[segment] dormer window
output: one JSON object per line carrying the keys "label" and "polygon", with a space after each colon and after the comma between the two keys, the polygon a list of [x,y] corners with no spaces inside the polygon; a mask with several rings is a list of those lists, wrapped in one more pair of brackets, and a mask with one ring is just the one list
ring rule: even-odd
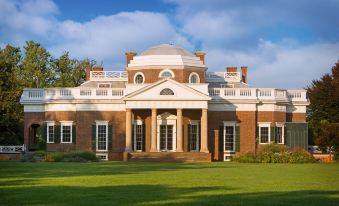
{"label": "dormer window", "polygon": [[170,70],[164,70],[160,72],[159,77],[164,78],[174,78],[174,73]]}
{"label": "dormer window", "polygon": [[171,89],[167,88],[166,88],[162,90],[161,89],[160,95],[174,95],[174,93]]}
{"label": "dormer window", "polygon": [[135,74],[134,79],[134,83],[137,84],[143,84],[144,82],[144,78],[145,80],[143,73],[139,72]]}

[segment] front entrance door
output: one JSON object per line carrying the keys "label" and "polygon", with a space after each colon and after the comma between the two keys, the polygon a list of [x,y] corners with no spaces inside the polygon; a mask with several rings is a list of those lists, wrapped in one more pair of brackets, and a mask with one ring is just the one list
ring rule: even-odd
{"label": "front entrance door", "polygon": [[172,151],[173,149],[173,125],[167,125],[163,124],[161,125],[160,126],[160,151]]}

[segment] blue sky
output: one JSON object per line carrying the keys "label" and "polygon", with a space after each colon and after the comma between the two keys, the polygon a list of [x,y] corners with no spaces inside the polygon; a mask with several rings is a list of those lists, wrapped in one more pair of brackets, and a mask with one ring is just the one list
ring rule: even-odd
{"label": "blue sky", "polygon": [[103,63],[106,70],[123,70],[125,66],[125,52],[132,50],[139,53],[148,47],[163,43],[173,43],[191,51],[202,50],[206,52],[206,64],[210,71],[224,71],[227,66],[249,66],[249,81],[252,86],[261,87],[296,88],[303,88],[310,84],[311,80],[319,77],[330,69],[339,58],[339,0],[276,0],[272,1],[234,0],[168,0],[126,1],[99,0],[95,1],[73,0],[0,0],[0,47],[10,44],[22,47],[27,40],[34,40],[39,42],[45,47],[56,57],[60,56],[64,51],[69,51],[71,56],[78,58],[91,58]]}

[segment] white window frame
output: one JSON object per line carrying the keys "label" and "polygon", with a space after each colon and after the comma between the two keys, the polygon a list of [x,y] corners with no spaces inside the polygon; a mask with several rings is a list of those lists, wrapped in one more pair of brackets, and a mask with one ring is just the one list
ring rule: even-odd
{"label": "white window frame", "polygon": [[[172,70],[168,69],[166,69],[162,70],[159,74],[159,78],[175,78],[174,72]],[[170,77],[162,77],[162,75],[164,72],[168,72],[171,73],[172,76]]]}
{"label": "white window frame", "polygon": [[[236,126],[237,126],[236,122],[232,122],[224,121],[223,124],[223,151],[226,152],[235,152],[235,146],[236,146],[235,144],[236,134],[237,136],[236,131]],[[233,150],[225,150],[226,142],[225,140],[226,136],[226,126],[232,126],[233,128]]]}
{"label": "white window frame", "polygon": [[[111,83],[98,83],[98,88],[101,89],[106,89],[111,88]],[[109,87],[100,87],[100,85],[109,85]]]}
{"label": "white window frame", "polygon": [[[136,120],[134,121],[134,125],[133,130],[134,132],[133,139],[134,137],[133,148],[135,152],[142,152],[142,150],[136,150],[136,141],[137,133],[136,135],[137,129],[137,125],[139,125],[143,126],[143,121],[141,120]],[[144,135],[143,133],[146,131],[142,131],[142,137]],[[143,144],[144,142],[146,140],[143,140]],[[141,149],[146,149],[144,148],[143,148]]]}
{"label": "white window frame", "polygon": [[[259,130],[259,144],[264,144],[262,145],[269,144],[272,142],[270,141],[271,137],[271,123],[270,123],[266,122],[268,123],[260,123],[258,124]],[[263,127],[268,127],[268,142],[266,143],[261,143],[261,128]]]}
{"label": "white window frame", "polygon": [[[141,72],[137,72],[134,76],[133,78],[134,84],[144,84],[145,80],[145,77],[143,73]],[[138,83],[136,82],[136,78],[139,74],[140,75],[143,77],[143,82],[142,83]]]}
{"label": "white window frame", "polygon": [[282,131],[282,143],[275,142],[278,144],[285,144],[285,138],[284,134],[285,136],[284,131],[285,124],[283,123],[276,123],[276,127],[281,127]]}
{"label": "white window frame", "polygon": [[[47,135],[46,142],[49,143],[54,143],[55,141],[55,122],[53,121],[47,121],[46,124],[47,128],[46,137]],[[53,126],[53,141],[49,141],[49,127],[52,126]]]}
{"label": "white window frame", "polygon": [[[197,84],[200,83],[200,79],[199,75],[195,72],[191,72],[189,76],[189,83],[193,84]],[[194,74],[197,78],[197,82],[193,83],[191,82],[191,78]]]}
{"label": "white window frame", "polygon": [[[67,144],[71,144],[73,141],[72,136],[73,138],[73,130],[72,132],[73,121],[60,121],[61,125],[60,129],[61,131],[60,130],[61,137],[61,141],[59,142]],[[63,139],[63,127],[65,126],[70,126],[70,142],[64,142]]]}
{"label": "white window frame", "polygon": [[[96,151],[105,152],[109,151],[108,150],[108,121],[97,120],[95,121],[96,123]],[[100,126],[102,125],[106,126],[106,150],[99,150],[98,147],[98,127]]]}
{"label": "white window frame", "polygon": [[108,154],[106,153],[96,153],[96,156],[99,157],[99,156],[104,157],[103,159],[99,158],[101,160],[106,160],[104,161],[108,160]]}
{"label": "white window frame", "polygon": [[[196,125],[197,127],[197,139],[196,146],[197,150],[191,150],[189,151],[194,151],[199,152],[200,138],[201,138],[200,133],[200,120],[190,120],[189,123],[191,125]],[[190,133],[192,136],[191,130]],[[190,138],[189,136],[188,138]]]}

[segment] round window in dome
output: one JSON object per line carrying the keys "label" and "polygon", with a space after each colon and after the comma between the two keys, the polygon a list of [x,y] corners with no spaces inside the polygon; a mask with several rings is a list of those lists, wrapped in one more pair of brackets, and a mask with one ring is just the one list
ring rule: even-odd
{"label": "round window in dome", "polygon": [[160,72],[159,77],[164,78],[174,78],[174,73],[170,70],[164,70]]}
{"label": "round window in dome", "polygon": [[200,83],[200,79],[197,73],[194,72],[190,74],[189,79],[189,83]]}
{"label": "round window in dome", "polygon": [[140,72],[139,72],[135,75],[134,79],[134,83],[137,84],[143,84],[144,82],[144,75]]}

